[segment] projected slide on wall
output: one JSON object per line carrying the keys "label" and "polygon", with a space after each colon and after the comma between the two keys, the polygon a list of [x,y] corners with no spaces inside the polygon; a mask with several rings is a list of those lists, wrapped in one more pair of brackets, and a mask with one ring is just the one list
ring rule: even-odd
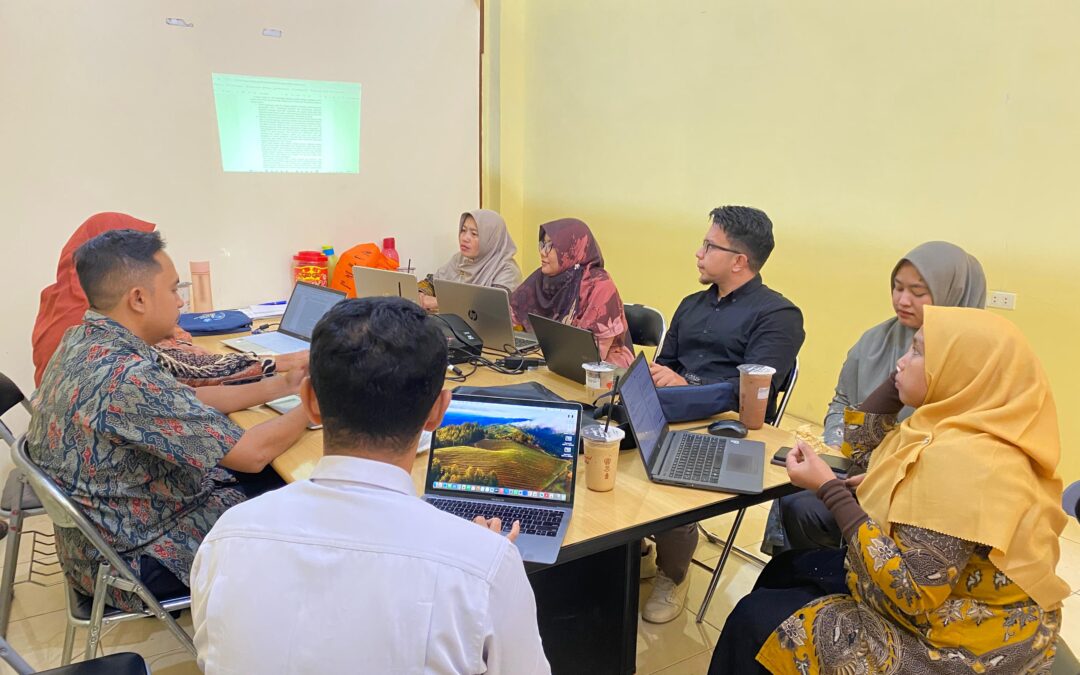
{"label": "projected slide on wall", "polygon": [[213,74],[213,88],[219,132],[223,170],[229,172],[306,173],[359,173],[360,157],[360,110],[361,88],[359,83],[330,82],[221,74]]}

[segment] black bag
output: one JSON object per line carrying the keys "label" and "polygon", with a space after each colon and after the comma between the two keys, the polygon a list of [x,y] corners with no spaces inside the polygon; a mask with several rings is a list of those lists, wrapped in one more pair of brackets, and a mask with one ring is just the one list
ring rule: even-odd
{"label": "black bag", "polygon": [[713,384],[658,387],[657,391],[666,420],[670,423],[674,423],[705,419],[722,412],[738,409],[738,399],[734,384],[729,382],[711,383]]}

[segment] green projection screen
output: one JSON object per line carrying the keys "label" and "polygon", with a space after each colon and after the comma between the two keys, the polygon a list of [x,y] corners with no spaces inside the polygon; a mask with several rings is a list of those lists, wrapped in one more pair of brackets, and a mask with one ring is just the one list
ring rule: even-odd
{"label": "green projection screen", "polygon": [[214,73],[212,77],[223,170],[229,172],[358,174],[360,162],[360,104],[361,88],[359,83],[333,82],[248,76]]}

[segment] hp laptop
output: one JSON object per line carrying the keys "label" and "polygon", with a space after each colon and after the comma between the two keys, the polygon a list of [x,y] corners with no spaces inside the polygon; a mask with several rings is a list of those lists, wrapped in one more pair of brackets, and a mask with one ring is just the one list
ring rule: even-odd
{"label": "hp laptop", "polygon": [[484,343],[485,348],[511,353],[525,351],[537,348],[537,341],[533,335],[514,331],[509,302],[509,293],[504,289],[440,280],[436,279],[433,284],[441,313],[456,314],[468,322]]}
{"label": "hp laptop", "polygon": [[648,476],[653,482],[737,493],[760,493],[763,488],[765,445],[759,441],[726,438],[687,431],[671,431],[661,407],[659,398],[643,354],[639,354],[621,380],[619,390]]}
{"label": "hp laptop", "polygon": [[346,297],[345,292],[303,282],[297,282],[292,293],[277,331],[223,340],[223,344],[236,350],[261,354],[282,354],[309,349],[312,332],[316,324],[329,309]]}
{"label": "hp laptop", "polygon": [[580,404],[570,403],[454,394],[443,421],[432,437],[423,499],[440,509],[469,520],[479,516],[501,518],[504,532],[508,532],[515,520],[521,522],[521,532],[515,543],[525,561],[549,564],[557,559],[570,520],[573,506],[581,411]]}
{"label": "hp laptop", "polygon": [[528,315],[547,366],[550,371],[584,385],[586,378],[582,364],[589,362],[596,362],[600,360],[596,338],[592,332],[533,314]]}
{"label": "hp laptop", "polygon": [[418,286],[416,277],[408,273],[384,270],[361,266],[353,266],[354,287],[357,298],[376,297],[402,297],[415,303],[418,302]]}

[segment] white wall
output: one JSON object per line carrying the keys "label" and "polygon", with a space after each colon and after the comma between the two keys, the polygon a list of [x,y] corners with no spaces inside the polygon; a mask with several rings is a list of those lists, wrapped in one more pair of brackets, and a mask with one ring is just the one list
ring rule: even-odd
{"label": "white wall", "polygon": [[[96,211],[121,211],[158,224],[184,277],[188,260],[210,259],[217,307],[237,306],[287,295],[291,254],[329,241],[339,248],[396,235],[403,262],[410,256],[423,274],[431,271],[454,251],[458,213],[477,206],[479,194],[479,13],[477,0],[267,0],[260,2],[132,0],[35,2],[0,0],[0,298],[0,368],[28,391],[32,388],[30,337],[40,290],[53,281],[58,252],[75,227]],[[359,175],[224,174],[221,169],[211,78],[213,72],[362,83],[361,168]],[[166,26],[165,17],[180,17],[194,24],[193,29]],[[284,30],[282,39],[261,37],[263,27]]]}

